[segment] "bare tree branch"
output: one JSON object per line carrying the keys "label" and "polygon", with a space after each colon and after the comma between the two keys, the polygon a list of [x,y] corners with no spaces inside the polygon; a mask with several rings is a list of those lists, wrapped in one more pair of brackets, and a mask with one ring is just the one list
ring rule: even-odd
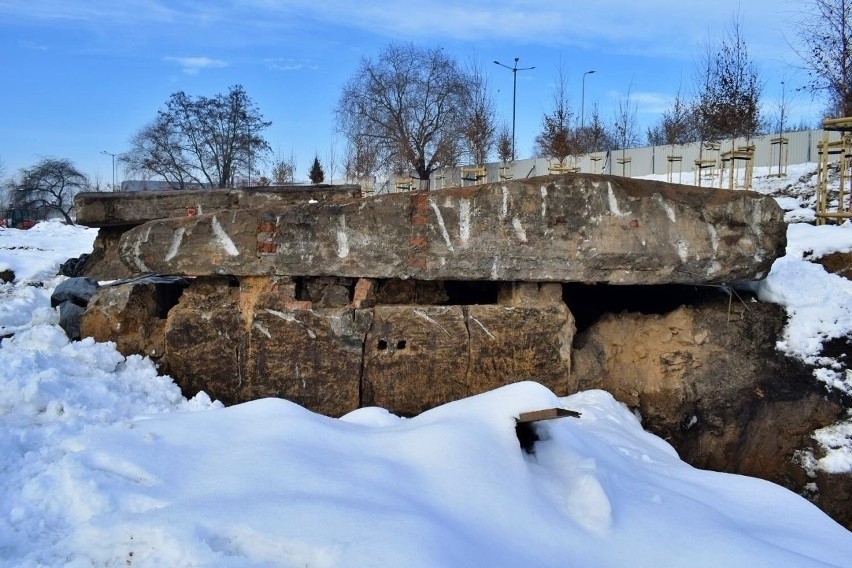
{"label": "bare tree branch", "polygon": [[16,207],[33,210],[43,214],[50,211],[54,211],[60,214],[66,223],[74,225],[72,217],[74,195],[88,187],[87,177],[82,173],[67,159],[45,158],[31,168],[25,168],[20,171],[20,181],[13,186],[12,204]]}
{"label": "bare tree branch", "polygon": [[203,97],[192,98],[181,92],[173,93],[154,121],[135,134],[131,140],[131,151],[120,158],[131,171],[159,176],[179,189],[196,186],[224,188],[233,186],[239,171],[250,177],[253,165],[261,161],[270,150],[268,143],[260,135],[272,123],[264,120],[256,106],[249,98],[241,85],[230,87],[228,94],[218,94],[211,98]]}
{"label": "bare tree branch", "polygon": [[795,24],[799,45],[794,48],[809,76],[808,89],[813,94],[825,92],[829,98],[828,114],[834,116],[852,116],[852,0],[806,0],[802,5],[798,20]]}
{"label": "bare tree branch", "polygon": [[348,141],[347,173],[363,172],[367,166],[374,168],[382,167],[390,171],[411,169],[426,185],[431,173],[439,167],[455,165],[458,160],[465,127],[469,123],[472,104],[471,79],[442,49],[423,49],[410,45],[390,44],[375,61],[363,59],[358,70],[345,86],[337,108],[338,125]]}

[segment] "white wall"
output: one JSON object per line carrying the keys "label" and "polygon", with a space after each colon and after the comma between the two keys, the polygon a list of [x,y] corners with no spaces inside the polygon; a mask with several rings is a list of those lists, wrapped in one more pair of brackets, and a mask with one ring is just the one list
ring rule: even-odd
{"label": "white wall", "polygon": [[[700,155],[705,158],[714,158],[716,153],[702,151],[699,143],[674,146],[658,146],[611,150],[607,161],[605,152],[594,154],[604,159],[594,162],[591,155],[579,156],[575,164],[583,173],[603,173],[636,177],[652,174],[666,174],[669,155],[681,156],[679,177],[677,162],[673,163],[674,182],[693,184],[695,164]],[[813,130],[784,133],[789,142],[787,164],[817,162],[817,142],[822,139],[823,130]],[[431,189],[444,187],[496,182],[500,181],[500,163],[490,163],[486,165],[487,178],[476,181],[462,180],[460,168],[447,168],[436,171],[431,178]],[[750,143],[755,146],[754,167],[778,166],[778,146],[773,156],[770,140],[778,137],[777,133],[753,138]],[[548,174],[549,161],[542,158],[517,160],[509,165],[509,174],[514,178],[524,178]],[[721,142],[721,151],[731,150],[732,142],[728,140]],[[733,145],[737,147],[746,145],[746,139],[737,139]],[[840,135],[836,132],[830,132],[830,140],[838,140]],[[631,161],[623,165],[618,162],[623,156]],[[393,191],[390,183],[385,191]]]}

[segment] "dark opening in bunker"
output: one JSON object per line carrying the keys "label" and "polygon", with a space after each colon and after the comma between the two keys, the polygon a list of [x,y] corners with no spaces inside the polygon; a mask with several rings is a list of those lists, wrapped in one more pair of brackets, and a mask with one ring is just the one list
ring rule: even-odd
{"label": "dark opening in bunker", "polygon": [[448,298],[447,304],[451,305],[497,304],[498,296],[501,284],[500,282],[486,281],[446,281],[444,284]]}
{"label": "dark opening in bunker", "polygon": [[[635,312],[645,314],[666,314],[682,306],[696,306],[708,301],[717,300],[721,297],[729,298],[732,293],[744,299],[750,294],[720,285],[634,285],[628,286],[600,284],[565,283],[563,287],[563,300],[574,316],[577,332],[582,332],[607,313]],[[739,301],[735,295],[734,300]]]}

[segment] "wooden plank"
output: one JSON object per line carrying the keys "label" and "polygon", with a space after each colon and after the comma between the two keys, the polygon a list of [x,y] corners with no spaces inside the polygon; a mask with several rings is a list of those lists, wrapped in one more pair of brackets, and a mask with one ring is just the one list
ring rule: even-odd
{"label": "wooden plank", "polygon": [[517,419],[517,423],[527,423],[564,417],[580,417],[581,413],[575,411],[559,408],[553,408],[521,413]]}
{"label": "wooden plank", "polygon": [[838,118],[827,118],[823,120],[823,130],[842,131],[852,131],[852,117],[840,117]]}

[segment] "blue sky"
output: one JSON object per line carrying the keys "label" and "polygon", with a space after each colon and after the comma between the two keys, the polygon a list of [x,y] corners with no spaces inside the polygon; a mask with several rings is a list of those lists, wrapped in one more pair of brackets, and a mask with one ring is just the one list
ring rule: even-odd
{"label": "blue sky", "polygon": [[[172,92],[211,96],[241,83],[272,126],[265,133],[276,154],[297,159],[297,177],[304,179],[315,154],[326,163],[333,147],[339,163],[345,144],[334,128],[334,110],[343,84],[353,75],[362,57],[374,58],[390,41],[444,48],[462,62],[474,59],[483,64],[494,92],[499,119],[512,124],[512,72],[493,64],[494,59],[536,69],[518,73],[516,133],[517,158],[530,157],[542,115],[552,108],[554,83],[562,65],[574,109],[584,100],[587,118],[594,104],[605,121],[610,122],[620,99],[630,90],[642,132],[659,118],[679,90],[686,96],[692,91],[695,63],[710,38],[719,38],[738,9],[745,39],[764,80],[764,111],[775,113],[783,80],[793,121],[816,122],[825,104],[795,90],[807,80],[790,45],[796,40],[792,22],[804,3],[789,0],[707,1],[679,0],[537,0],[407,0],[248,0],[244,1],[134,0],[0,0],[0,158],[8,176],[46,156],[69,158],[87,174],[107,185],[112,181],[111,157],[100,152],[126,152],[130,137],[153,118]],[[586,76],[584,98],[581,78],[588,69],[597,72]]]}

